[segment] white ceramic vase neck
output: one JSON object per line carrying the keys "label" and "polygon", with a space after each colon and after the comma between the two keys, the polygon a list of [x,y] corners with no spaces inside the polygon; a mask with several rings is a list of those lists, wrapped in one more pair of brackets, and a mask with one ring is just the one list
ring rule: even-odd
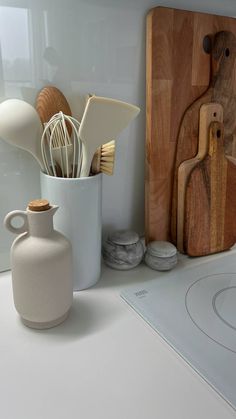
{"label": "white ceramic vase neck", "polygon": [[27,209],[26,214],[27,212],[28,226],[28,231],[31,236],[38,237],[47,237],[52,234],[53,230],[53,217],[56,212],[58,208],[59,207],[54,205],[50,209],[45,211],[39,212],[32,211]]}
{"label": "white ceramic vase neck", "polygon": [[[4,222],[7,228],[12,232],[16,234],[20,234],[23,233],[28,232],[30,236],[35,237],[47,237],[51,235],[54,229],[53,226],[53,217],[59,206],[53,205],[47,210],[39,212],[29,210],[29,208],[25,211],[17,210],[10,212],[6,217]],[[14,227],[12,224],[12,218],[19,217],[23,219],[23,225],[20,227]]]}

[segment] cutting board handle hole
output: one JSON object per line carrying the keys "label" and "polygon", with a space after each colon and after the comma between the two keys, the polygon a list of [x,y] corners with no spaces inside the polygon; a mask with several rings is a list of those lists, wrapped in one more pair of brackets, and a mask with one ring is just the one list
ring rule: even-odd
{"label": "cutting board handle hole", "polygon": [[222,130],[218,129],[216,135],[217,133],[217,138],[220,138],[221,136],[221,131]]}
{"label": "cutting board handle hole", "polygon": [[210,36],[208,35],[206,35],[203,39],[203,51],[204,49],[205,53],[210,54],[212,50],[212,41]]}
{"label": "cutting board handle hole", "polygon": [[227,58],[230,54],[229,48],[226,48],[225,51],[225,55]]}
{"label": "cutting board handle hole", "polygon": [[214,111],[213,116],[216,117],[217,115],[216,111],[215,113]]}

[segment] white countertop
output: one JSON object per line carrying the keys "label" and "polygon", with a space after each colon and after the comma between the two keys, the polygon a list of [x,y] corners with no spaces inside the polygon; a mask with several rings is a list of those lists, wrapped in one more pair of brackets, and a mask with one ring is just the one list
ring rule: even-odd
{"label": "white countertop", "polygon": [[[189,366],[168,345],[158,334],[121,299],[120,290],[133,283],[155,278],[162,274],[141,265],[134,270],[121,272],[104,267],[101,281],[96,287],[74,294],[73,308],[67,321],[55,328],[44,331],[34,331],[21,324],[13,305],[10,272],[0,274],[0,419],[160,419],[223,419],[236,418],[236,412]],[[179,269],[186,264],[185,260],[180,260]],[[197,263],[193,261],[187,263]]]}

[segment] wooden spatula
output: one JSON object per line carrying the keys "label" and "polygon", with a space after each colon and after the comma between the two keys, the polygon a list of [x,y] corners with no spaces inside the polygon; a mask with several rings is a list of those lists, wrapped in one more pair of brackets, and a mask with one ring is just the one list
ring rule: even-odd
{"label": "wooden spatula", "polygon": [[214,39],[212,53],[212,69],[211,82],[208,90],[187,109],[183,117],[180,127],[178,138],[176,153],[173,188],[172,203],[171,226],[171,233],[172,239],[176,244],[177,236],[177,174],[179,166],[183,161],[193,158],[197,153],[198,146],[199,126],[199,109],[202,104],[210,102],[218,102],[223,106],[225,131],[224,146],[226,154],[235,156],[235,139],[234,134],[236,130],[236,120],[235,116],[236,110],[236,101],[235,82],[233,78],[236,55],[236,39],[233,33],[227,31],[223,31],[216,34]]}
{"label": "wooden spatula", "polygon": [[223,124],[219,122],[212,122],[210,127],[208,153],[206,157],[195,166],[190,175],[187,183],[185,209],[184,246],[186,253],[192,256],[196,256],[207,255],[229,249],[236,242],[236,224],[235,220],[236,204],[236,165],[230,160],[225,155],[224,149]]}
{"label": "wooden spatula", "polygon": [[220,104],[211,102],[213,103],[204,104],[200,107],[199,124],[199,138],[198,151],[197,155],[193,158],[185,161],[181,163],[178,169],[178,188],[177,211],[177,247],[180,252],[184,252],[183,241],[184,216],[185,208],[185,197],[186,185],[190,174],[194,167],[206,156],[208,149],[209,130],[211,122],[216,121],[223,122],[223,108]]}

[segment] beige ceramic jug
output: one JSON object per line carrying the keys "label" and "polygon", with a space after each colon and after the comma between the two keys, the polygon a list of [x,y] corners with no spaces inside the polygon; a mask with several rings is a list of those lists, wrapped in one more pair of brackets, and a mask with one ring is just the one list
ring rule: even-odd
{"label": "beige ceramic jug", "polygon": [[[11,250],[11,259],[13,291],[14,303],[17,311],[20,315],[24,324],[30,327],[40,329],[49,328],[57,325],[63,321],[67,316],[72,304],[73,294],[72,263],[72,252],[70,242],[60,233],[53,228],[53,216],[59,207],[54,205],[50,206],[47,200],[36,200],[29,203],[26,211],[11,211],[5,218],[4,223],[7,229],[16,234],[22,233],[14,240]],[[13,227],[12,222],[15,217],[21,217],[24,224],[20,227]]]}

